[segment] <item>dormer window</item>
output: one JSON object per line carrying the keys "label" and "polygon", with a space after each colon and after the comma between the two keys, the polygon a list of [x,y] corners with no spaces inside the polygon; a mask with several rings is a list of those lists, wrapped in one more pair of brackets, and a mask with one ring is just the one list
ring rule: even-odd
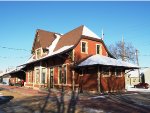
{"label": "dormer window", "polygon": [[96,44],[96,54],[101,54],[101,45],[100,44]]}
{"label": "dormer window", "polygon": [[42,54],[42,49],[40,48],[38,49],[36,49],[36,57],[37,59],[41,58]]}
{"label": "dormer window", "polygon": [[81,53],[88,53],[88,43],[86,41],[82,41],[81,44]]}

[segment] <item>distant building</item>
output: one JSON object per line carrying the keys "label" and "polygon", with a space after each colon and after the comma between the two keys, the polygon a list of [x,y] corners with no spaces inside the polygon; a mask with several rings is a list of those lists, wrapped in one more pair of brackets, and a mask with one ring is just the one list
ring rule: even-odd
{"label": "distant building", "polygon": [[126,86],[133,86],[139,83],[139,74],[138,70],[133,70],[135,71],[130,71],[129,74],[127,70],[127,74],[125,76],[125,82]]}
{"label": "distant building", "polygon": [[[125,78],[126,83],[125,81],[127,87],[128,86],[135,86],[133,85],[140,83],[138,82],[146,83],[150,84],[150,67],[148,68],[140,69],[138,73],[138,70],[135,70],[130,72],[126,74],[126,80]],[[140,71],[140,76],[139,74]]]}

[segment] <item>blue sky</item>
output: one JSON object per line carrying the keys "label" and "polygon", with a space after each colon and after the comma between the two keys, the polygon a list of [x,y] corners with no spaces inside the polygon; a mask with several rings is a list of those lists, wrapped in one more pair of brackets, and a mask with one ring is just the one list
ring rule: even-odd
{"label": "blue sky", "polygon": [[[103,27],[105,36],[104,37],[104,41],[108,46],[112,43],[114,43],[121,40],[123,34],[125,42],[131,42],[133,46],[139,50],[139,62],[140,66],[150,67],[150,24],[150,2],[101,2],[103,1],[97,2],[54,2],[48,1],[50,2],[0,2],[0,70],[3,70],[7,68],[19,65],[25,62],[30,56],[30,51],[32,47],[33,42],[36,29],[42,29],[50,31],[58,32],[63,34],[81,25],[85,25],[98,35],[101,36],[101,31]],[[28,51],[6,49],[1,47],[7,47],[21,49],[25,49]]]}

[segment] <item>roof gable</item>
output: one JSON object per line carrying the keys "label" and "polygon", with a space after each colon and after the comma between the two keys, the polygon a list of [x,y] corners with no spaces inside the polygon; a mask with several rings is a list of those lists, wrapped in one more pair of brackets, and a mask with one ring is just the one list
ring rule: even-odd
{"label": "roof gable", "polygon": [[40,47],[45,48],[50,46],[55,39],[56,38],[55,33],[42,30],[37,30],[33,44],[32,51],[33,51],[38,48]]}
{"label": "roof gable", "polygon": [[91,37],[100,39],[102,39],[98,36],[93,32],[85,26],[83,26],[82,33],[82,35]]}
{"label": "roof gable", "polygon": [[80,39],[82,34],[83,26],[81,26],[63,35],[58,42],[58,43],[55,48],[54,51],[55,51],[65,46],[76,45]]}

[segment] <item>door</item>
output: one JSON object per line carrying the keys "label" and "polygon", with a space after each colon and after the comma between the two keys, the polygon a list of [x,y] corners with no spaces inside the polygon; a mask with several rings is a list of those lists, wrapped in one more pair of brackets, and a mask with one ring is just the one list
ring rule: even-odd
{"label": "door", "polygon": [[52,88],[54,87],[54,79],[53,74],[54,76],[54,69],[52,68],[50,68],[50,80],[49,84],[50,82],[49,87]]}

